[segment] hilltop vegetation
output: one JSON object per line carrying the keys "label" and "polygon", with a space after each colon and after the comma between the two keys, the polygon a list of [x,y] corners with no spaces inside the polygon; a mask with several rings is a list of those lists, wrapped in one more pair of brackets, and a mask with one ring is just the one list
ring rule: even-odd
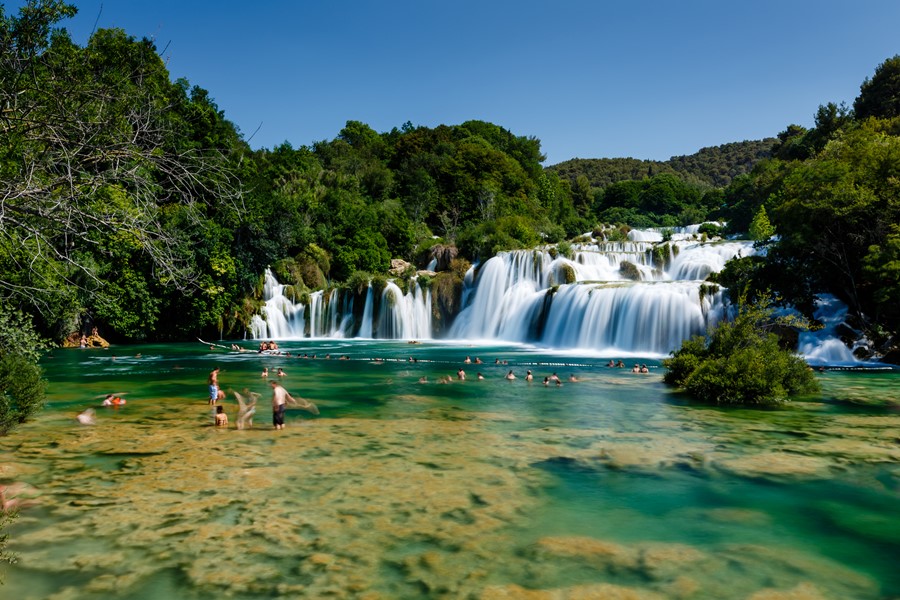
{"label": "hilltop vegetation", "polygon": [[677,175],[686,182],[702,186],[722,188],[730,184],[735,177],[749,173],[758,162],[772,155],[772,151],[778,141],[775,137],[762,140],[729,143],[714,147],[701,148],[696,154],[672,157],[667,161],[656,161],[631,158],[603,158],[587,159],[575,158],[546,168],[574,185],[582,175],[592,188],[600,190],[620,181],[639,180],[666,173]]}

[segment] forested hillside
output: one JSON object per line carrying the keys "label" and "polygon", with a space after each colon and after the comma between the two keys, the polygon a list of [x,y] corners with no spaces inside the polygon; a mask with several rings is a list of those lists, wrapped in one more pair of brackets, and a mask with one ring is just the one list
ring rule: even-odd
{"label": "forested hillside", "polygon": [[582,176],[586,177],[591,187],[601,189],[620,181],[641,179],[664,173],[677,174],[688,183],[703,184],[713,187],[724,187],[730,184],[735,177],[748,173],[761,160],[771,156],[773,148],[778,140],[774,137],[761,140],[737,142],[703,148],[693,155],[675,156],[664,162],[629,158],[618,158],[572,159],[546,168],[573,184]]}

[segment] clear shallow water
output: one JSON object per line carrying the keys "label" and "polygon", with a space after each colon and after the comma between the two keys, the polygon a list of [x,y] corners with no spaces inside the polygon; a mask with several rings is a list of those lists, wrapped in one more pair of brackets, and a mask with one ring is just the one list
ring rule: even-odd
{"label": "clear shallow water", "polygon": [[[900,489],[900,373],[826,371],[822,395],[770,412],[689,406],[662,385],[659,361],[624,359],[650,365],[650,376],[605,367],[610,357],[556,355],[519,347],[329,340],[285,343],[283,349],[318,359],[227,352],[196,344],[57,351],[43,363],[51,382],[49,407],[37,418],[0,441],[0,484],[13,485],[25,505],[9,534],[20,563],[4,569],[0,596],[12,598],[267,598],[271,597],[438,598],[565,597],[728,598],[775,597],[888,598],[900,595],[898,493]],[[263,393],[253,431],[215,430],[206,400],[206,375],[217,364],[223,389]],[[287,430],[273,431],[263,367],[286,369],[285,387],[319,405],[320,416],[289,409]],[[116,410],[99,407],[100,395],[125,391],[128,404]],[[92,405],[98,412],[95,426],[79,426],[74,415]],[[469,380],[438,385],[439,376],[454,376],[462,366]],[[545,387],[539,381],[556,371],[564,385]],[[225,405],[233,423],[237,406],[230,395]],[[511,383],[502,377],[511,368],[519,378]],[[466,354],[487,364],[462,364]],[[536,382],[524,382],[526,368],[534,371]]]}

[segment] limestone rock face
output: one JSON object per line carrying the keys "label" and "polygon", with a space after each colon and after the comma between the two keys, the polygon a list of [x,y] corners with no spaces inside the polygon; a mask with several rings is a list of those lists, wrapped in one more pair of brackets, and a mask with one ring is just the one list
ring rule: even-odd
{"label": "limestone rock face", "polygon": [[[98,334],[94,333],[86,337],[88,348],[108,348],[110,343]],[[65,348],[79,348],[81,345],[81,334],[77,332],[73,332],[63,341],[62,346]]]}
{"label": "limestone rock face", "polygon": [[401,259],[396,258],[391,260],[391,267],[389,271],[391,275],[399,276],[406,272],[411,266],[411,264]]}
{"label": "limestone rock face", "polygon": [[452,260],[458,256],[458,249],[454,246],[444,245],[438,244],[431,248],[431,258],[437,262],[437,266],[435,267],[435,271],[442,271],[448,269]]}

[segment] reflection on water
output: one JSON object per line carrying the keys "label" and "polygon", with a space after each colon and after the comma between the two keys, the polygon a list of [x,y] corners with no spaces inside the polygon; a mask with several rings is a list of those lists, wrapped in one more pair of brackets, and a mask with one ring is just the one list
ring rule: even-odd
{"label": "reflection on water", "polygon": [[[662,386],[660,363],[648,360],[649,376],[606,367],[607,359],[554,355],[521,348],[328,340],[287,344],[291,357],[226,352],[195,345],[57,351],[44,362],[51,383],[49,407],[37,418],[0,441],[0,483],[20,492],[26,506],[9,533],[20,563],[4,569],[4,597],[44,599],[119,598],[173,599],[303,597],[424,598],[596,597],[687,598],[886,598],[900,594],[900,578],[893,564],[900,548],[900,521],[895,517],[900,465],[897,372],[824,372],[822,396],[768,412],[690,406]],[[263,393],[252,430],[215,429],[206,399],[206,374],[218,364],[222,388]],[[273,431],[268,408],[270,390],[260,371],[284,367],[287,390],[316,402],[320,416],[289,409],[287,430]],[[129,403],[117,409],[99,407],[101,397],[109,392],[124,393]],[[98,412],[95,426],[79,426],[74,415],[92,405]],[[541,380],[555,371],[564,384],[543,386]],[[233,426],[237,405],[231,396],[225,403]],[[523,380],[527,368],[535,373],[534,383]],[[456,380],[457,369],[465,368],[467,381]],[[484,364],[462,364],[467,354]],[[511,368],[519,379],[503,379]]]}

